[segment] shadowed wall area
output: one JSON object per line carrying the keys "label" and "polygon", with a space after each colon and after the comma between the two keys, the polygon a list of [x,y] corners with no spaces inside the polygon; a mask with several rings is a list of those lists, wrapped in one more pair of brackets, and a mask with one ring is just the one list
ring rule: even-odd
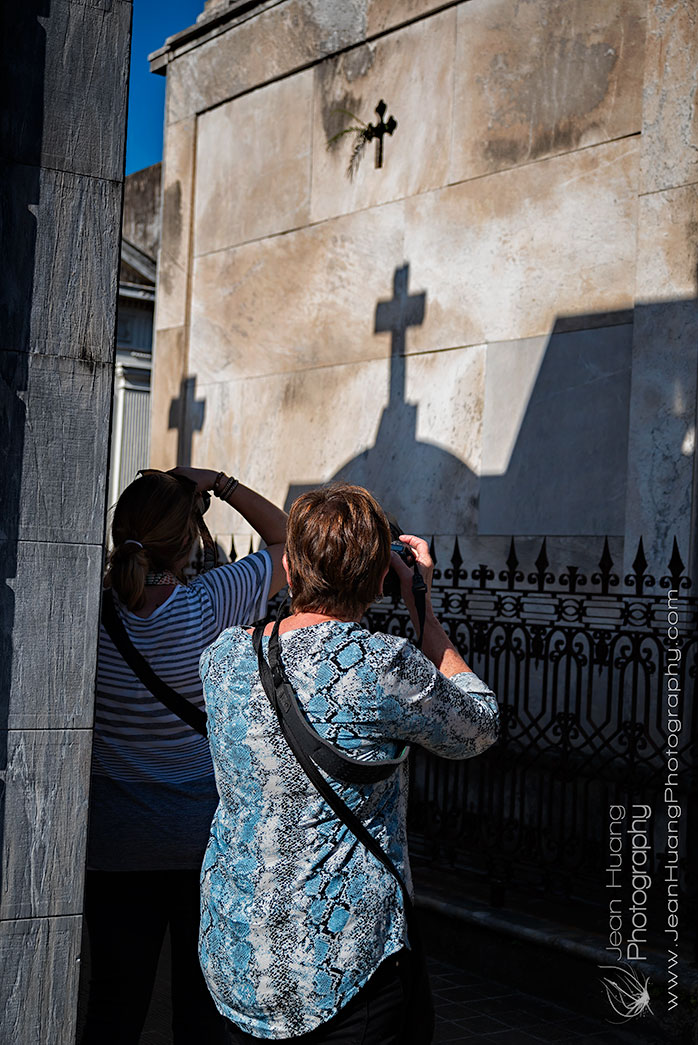
{"label": "shadowed wall area", "polygon": [[3,1039],[21,1045],[74,1043],[79,963],[84,859],[113,362],[131,7],[125,0],[86,4],[63,0],[31,0],[27,3],[3,5],[0,27],[2,80],[0,218],[5,275],[0,290],[0,316],[4,337],[0,362],[0,448],[3,478],[0,536],[2,587],[0,595],[0,765],[3,801],[0,816],[0,1007]]}

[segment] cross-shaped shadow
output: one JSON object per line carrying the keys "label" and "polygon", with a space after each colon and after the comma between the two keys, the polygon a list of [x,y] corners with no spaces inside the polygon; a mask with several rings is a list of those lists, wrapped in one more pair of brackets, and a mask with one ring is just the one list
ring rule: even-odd
{"label": "cross-shaped shadow", "polygon": [[[400,525],[415,533],[432,533],[434,504],[448,500],[453,532],[464,533],[474,529],[477,503],[477,477],[467,464],[440,447],[419,439],[417,433],[418,406],[406,400],[406,349],[409,328],[423,324],[426,315],[427,297],[426,292],[409,293],[409,263],[394,269],[392,300],[378,302],[375,310],[374,335],[391,334],[391,346],[388,402],[382,413],[373,446],[343,464],[332,478],[364,486],[374,494],[385,509],[399,520]],[[286,500],[287,509],[300,492],[316,487],[316,483],[290,485]]]}
{"label": "cross-shaped shadow", "polygon": [[[467,537],[479,544],[484,538],[532,537],[582,538],[630,535],[629,545],[637,547],[638,525],[627,512],[628,441],[633,339],[638,323],[656,331],[688,328],[695,323],[696,299],[667,302],[628,310],[557,317],[550,334],[487,345],[483,389],[473,400],[474,409],[483,410],[481,435],[476,434],[482,453],[477,475],[460,457],[418,435],[419,401],[424,399],[414,374],[425,373],[441,354],[430,353],[426,362],[406,353],[410,329],[425,322],[429,305],[427,292],[409,292],[409,264],[395,269],[393,299],[378,302],[375,312],[374,335],[391,334],[389,394],[372,446],[338,466],[332,477],[368,487],[401,524],[412,532]],[[469,393],[457,365],[449,385],[448,353],[443,354],[445,364],[423,395],[437,393],[447,417],[458,415],[450,406]],[[677,456],[690,435],[686,420],[696,393],[677,370],[677,388],[687,384],[686,406],[672,420]],[[656,519],[653,555],[656,559],[669,548],[676,521]],[[310,482],[293,483],[287,491],[286,508],[302,492],[328,480],[325,475]],[[468,421],[469,435],[454,429],[448,445],[465,446],[474,429]],[[698,538],[685,550],[695,573]],[[406,366],[410,377],[411,403],[406,394]],[[682,511],[691,514],[689,493]]]}
{"label": "cross-shaped shadow", "polygon": [[189,376],[181,380],[179,397],[171,401],[168,422],[168,428],[177,430],[178,434],[176,462],[178,466],[191,466],[193,433],[202,430],[205,413],[205,399],[196,400],[196,376]]}

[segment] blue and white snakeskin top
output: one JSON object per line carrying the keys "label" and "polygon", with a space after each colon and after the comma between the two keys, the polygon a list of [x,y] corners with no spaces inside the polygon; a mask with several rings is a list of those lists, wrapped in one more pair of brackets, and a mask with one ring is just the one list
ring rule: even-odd
{"label": "blue and white snakeskin top", "polygon": [[[220,798],[202,868],[200,959],[207,983],[219,1010],[243,1030],[261,1039],[300,1036],[331,1018],[362,987],[384,959],[407,944],[401,892],[395,880],[338,819],[314,789],[287,746],[260,681],[251,636],[239,626],[227,629],[202,655],[200,667],[208,716],[209,737]],[[472,671],[445,678],[407,639],[369,632],[354,622],[326,621],[281,635],[281,652],[288,676],[310,721],[323,737],[361,759],[395,758],[408,740],[447,758],[467,758],[486,750],[497,738],[498,708],[494,694]],[[387,851],[411,887],[406,838],[407,764],[385,781],[369,785],[332,784]]]}

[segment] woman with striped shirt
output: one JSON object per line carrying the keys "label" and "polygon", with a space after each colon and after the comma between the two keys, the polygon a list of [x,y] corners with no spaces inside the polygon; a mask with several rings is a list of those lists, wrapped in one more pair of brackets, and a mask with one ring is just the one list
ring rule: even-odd
{"label": "woman with striped shirt", "polygon": [[[223,1040],[221,1022],[205,986],[198,962],[199,872],[211,822],[218,800],[207,740],[164,706],[129,668],[102,625],[99,644],[85,909],[91,949],[91,983],[83,1045],[137,1045],[146,1016],[163,939],[169,927],[172,949],[173,1042],[177,1045],[205,1045]],[[286,582],[281,564],[285,535],[286,513],[235,480],[210,470],[181,468],[142,475],[123,492],[115,509],[112,528],[113,545],[105,581],[129,640],[161,680],[200,709],[204,706],[199,672],[199,656],[226,628],[255,620],[266,612],[266,600]],[[182,572],[197,534],[198,498],[210,489],[243,515],[266,543],[267,549],[207,572],[186,585]]]}

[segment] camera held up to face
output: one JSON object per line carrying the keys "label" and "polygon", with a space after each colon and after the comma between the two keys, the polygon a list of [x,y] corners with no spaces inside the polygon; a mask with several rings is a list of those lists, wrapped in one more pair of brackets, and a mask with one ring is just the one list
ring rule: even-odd
{"label": "camera held up to face", "polygon": [[[391,545],[391,552],[397,553],[407,566],[413,567],[416,561],[412,550],[398,539],[401,534],[407,532],[400,529],[394,520],[390,518],[390,527],[392,540]],[[401,593],[400,582],[397,574],[391,566],[386,576],[383,588],[383,595],[394,599],[398,599]]]}

